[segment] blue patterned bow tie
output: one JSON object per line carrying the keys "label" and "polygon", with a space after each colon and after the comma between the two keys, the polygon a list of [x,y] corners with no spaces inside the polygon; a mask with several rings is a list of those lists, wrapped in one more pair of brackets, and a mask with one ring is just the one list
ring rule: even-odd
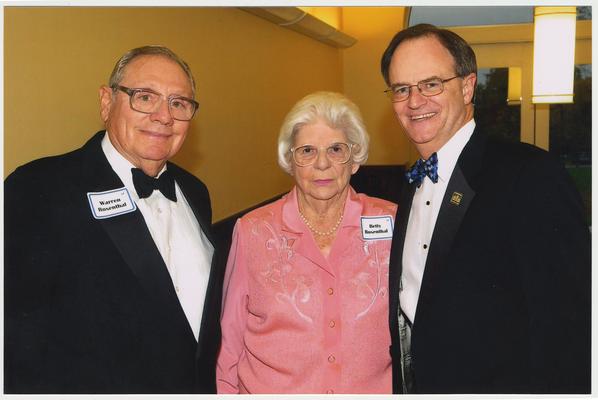
{"label": "blue patterned bow tie", "polygon": [[406,177],[409,183],[415,183],[419,187],[423,181],[426,175],[430,178],[433,183],[437,183],[438,179],[438,161],[437,154],[433,153],[427,160],[418,159],[416,163],[405,173]]}

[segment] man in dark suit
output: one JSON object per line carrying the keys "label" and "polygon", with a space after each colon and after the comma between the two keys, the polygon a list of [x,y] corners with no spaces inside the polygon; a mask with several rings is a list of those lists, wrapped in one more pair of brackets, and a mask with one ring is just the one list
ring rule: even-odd
{"label": "man in dark suit", "polygon": [[588,393],[590,388],[590,238],[579,196],[565,170],[546,152],[528,144],[502,142],[489,138],[475,127],[473,100],[477,69],[474,51],[461,37],[447,30],[422,23],[397,33],[382,56],[382,70],[397,119],[422,157],[407,174],[409,182],[401,197],[391,252],[389,281],[393,371],[393,389],[395,393]]}
{"label": "man in dark suit", "polygon": [[18,168],[5,180],[5,296],[4,389],[6,393],[215,393],[215,361],[220,339],[219,323],[221,273],[213,268],[214,250],[211,237],[211,206],[207,189],[199,179],[168,161],[181,148],[197,106],[193,76],[187,64],[169,49],[159,46],[145,46],[128,51],[116,64],[108,85],[100,88],[101,115],[107,130],[96,133],[82,148],[63,155],[39,159]]}

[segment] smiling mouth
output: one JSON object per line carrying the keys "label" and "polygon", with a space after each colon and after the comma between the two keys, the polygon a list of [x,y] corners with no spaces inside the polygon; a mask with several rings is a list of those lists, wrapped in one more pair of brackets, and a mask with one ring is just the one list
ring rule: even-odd
{"label": "smiling mouth", "polygon": [[434,112],[430,113],[412,116],[410,119],[413,121],[418,121],[427,119],[431,118],[437,114]]}
{"label": "smiling mouth", "polygon": [[162,138],[166,138],[172,135],[169,133],[158,132],[149,130],[141,130],[141,132],[151,137]]}

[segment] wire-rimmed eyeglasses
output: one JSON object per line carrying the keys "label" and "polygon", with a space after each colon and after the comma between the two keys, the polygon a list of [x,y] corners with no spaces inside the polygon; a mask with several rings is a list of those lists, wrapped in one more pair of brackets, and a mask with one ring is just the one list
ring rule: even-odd
{"label": "wire-rimmed eyeglasses", "polygon": [[410,96],[411,92],[411,88],[416,87],[423,96],[429,97],[437,95],[443,92],[444,88],[444,83],[459,77],[459,75],[446,79],[436,78],[432,78],[420,81],[417,84],[411,85],[398,84],[392,85],[384,91],[393,102],[401,102],[407,100]]}
{"label": "wire-rimmed eyeglasses", "polygon": [[[308,166],[314,163],[317,159],[319,151],[318,147],[308,144],[289,149],[292,154],[294,162],[299,166]],[[354,144],[349,144],[340,142],[338,143],[334,143],[325,148],[327,157],[331,162],[342,164],[346,163],[350,160],[352,151]]]}

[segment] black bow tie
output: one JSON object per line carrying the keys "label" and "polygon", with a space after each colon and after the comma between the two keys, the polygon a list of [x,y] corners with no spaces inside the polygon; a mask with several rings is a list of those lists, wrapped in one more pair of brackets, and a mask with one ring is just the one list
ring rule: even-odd
{"label": "black bow tie", "polygon": [[131,169],[134,186],[140,199],[149,197],[154,190],[158,190],[167,198],[172,201],[176,202],[175,184],[174,179],[170,174],[168,170],[164,171],[157,179],[146,175],[141,169],[135,168]]}
{"label": "black bow tie", "polygon": [[426,175],[431,179],[433,183],[437,183],[438,179],[438,160],[437,155],[438,154],[434,153],[426,160],[419,159],[405,174],[407,179],[409,183],[415,183],[419,187]]}

